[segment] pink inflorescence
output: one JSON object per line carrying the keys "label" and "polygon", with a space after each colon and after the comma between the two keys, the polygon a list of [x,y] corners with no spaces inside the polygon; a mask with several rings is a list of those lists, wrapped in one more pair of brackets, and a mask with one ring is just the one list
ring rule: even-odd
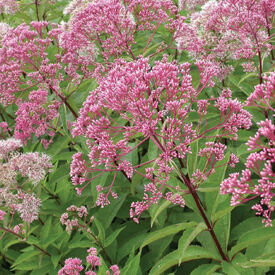
{"label": "pink inflorescence", "polygon": [[[83,270],[82,261],[78,258],[70,258],[65,261],[65,266],[61,269],[59,270],[58,275],[77,275],[81,274],[79,272]],[[86,258],[87,266],[89,266],[89,270],[85,272],[85,275],[96,275],[97,273],[97,268],[101,266],[101,261],[98,255],[97,254],[97,249],[93,247],[92,247],[87,250],[88,254]],[[112,265],[106,273],[108,275],[119,275],[120,271],[117,265]]]}
{"label": "pink inflorescence", "polygon": [[253,106],[262,108],[266,110],[270,110],[275,111],[275,109],[272,105],[275,101],[275,72],[271,72],[269,76],[265,76],[264,78],[266,81],[262,84],[255,86],[254,92],[248,97],[247,101],[247,105],[249,106]]}
{"label": "pink inflorescence", "polygon": [[[266,0],[256,1],[238,0],[240,1],[230,0],[225,0],[219,1],[213,0],[209,1],[197,1],[192,1],[195,5],[198,2],[203,4],[200,11],[191,13],[190,24],[185,23],[178,26],[176,36],[177,46],[179,50],[187,50],[191,58],[208,60],[214,63],[219,67],[218,78],[222,81],[234,68],[229,64],[233,60],[247,59],[243,64],[244,71],[255,71],[256,69],[251,60],[256,55],[272,50],[272,45],[267,42],[272,24],[272,19],[275,9],[274,1]],[[185,2],[191,2],[189,1],[180,1],[180,3]]]}
{"label": "pink inflorescence", "polygon": [[[228,178],[223,181],[221,185],[221,194],[232,194],[231,204],[236,205],[258,197],[261,201],[255,204],[252,209],[257,211],[256,214],[264,217],[263,222],[267,226],[272,226],[271,215],[275,208],[273,201],[275,184],[275,175],[274,171],[275,155],[275,126],[273,120],[267,119],[258,123],[259,128],[255,136],[250,138],[247,143],[249,151],[257,151],[251,153],[247,158],[245,165],[246,167],[241,174],[237,173],[230,174]],[[266,79],[266,83],[256,86],[254,93],[248,98],[248,105],[260,107],[266,111],[275,109],[271,108],[272,96],[274,97],[274,73],[273,73]],[[256,174],[256,178],[251,176],[254,172]]]}
{"label": "pink inflorescence", "polygon": [[76,258],[69,258],[65,260],[65,266],[61,269],[58,271],[58,275],[80,275],[80,272],[84,269],[82,265],[81,266],[82,262],[80,259]]}
{"label": "pink inflorescence", "polygon": [[[144,201],[132,203],[131,215],[136,221],[142,212],[161,199],[167,199],[174,203],[184,206],[184,201],[180,194],[173,196],[163,194],[174,168],[171,162],[174,158],[182,159],[186,161],[187,155],[191,153],[190,145],[193,141],[202,137],[209,132],[218,129],[222,130],[220,136],[235,139],[239,128],[249,129],[251,122],[251,115],[245,110],[240,102],[232,99],[230,90],[224,90],[218,98],[212,98],[205,101],[197,100],[197,96],[202,92],[204,88],[210,85],[217,72],[216,67],[209,61],[200,61],[196,63],[200,73],[200,81],[196,90],[193,86],[188,63],[166,62],[168,57],[164,56],[163,60],[155,62],[154,66],[150,66],[148,59],[140,57],[137,61],[129,62],[122,60],[116,60],[112,68],[107,75],[100,80],[98,88],[91,92],[83,105],[73,131],[73,136],[84,136],[89,149],[87,158],[80,153],[76,153],[73,157],[70,174],[79,196],[90,182],[105,173],[109,172],[114,174],[113,181],[107,187],[100,186],[96,188],[99,193],[96,205],[103,207],[110,203],[108,196],[118,197],[112,190],[119,171],[130,182],[140,166],[152,164],[151,168],[146,166],[146,174],[140,174],[150,181],[145,190]],[[192,111],[192,104],[200,105],[200,122],[206,119],[208,105],[216,108],[220,114],[220,122],[210,129],[197,127],[184,121]],[[155,158],[135,166],[126,156],[132,152],[149,139],[159,152]],[[225,147],[221,143],[211,144],[200,153],[206,156],[215,155],[215,162],[223,160]],[[238,160],[232,156],[229,164],[234,165]],[[113,115],[121,118],[119,123],[112,118]],[[138,140],[134,145],[131,141],[138,136]]]}

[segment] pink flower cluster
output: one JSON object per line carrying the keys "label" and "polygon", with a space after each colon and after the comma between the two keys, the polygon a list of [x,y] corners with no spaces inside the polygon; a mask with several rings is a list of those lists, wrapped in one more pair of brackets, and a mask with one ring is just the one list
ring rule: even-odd
{"label": "pink flower cluster", "polygon": [[[245,164],[246,168],[242,172],[239,180],[239,173],[230,174],[228,178],[223,181],[221,185],[221,194],[232,194],[231,204],[236,205],[259,197],[260,202],[255,204],[252,209],[257,211],[256,214],[264,217],[263,222],[267,226],[272,226],[271,215],[275,208],[273,198],[275,195],[274,191],[275,185],[275,175],[274,171],[275,155],[275,126],[273,120],[267,119],[258,123],[259,128],[255,136],[250,138],[247,144],[250,151],[258,150],[253,152],[248,156]],[[272,95],[274,98],[274,73],[272,73],[270,77],[266,78],[266,83],[256,86],[254,92],[248,99],[248,105],[257,106],[267,111],[268,110],[275,111],[271,106],[272,100]],[[257,176],[252,178],[253,173]]]}
{"label": "pink flower cluster", "polygon": [[258,107],[265,110],[272,110],[274,113],[275,109],[272,105],[275,101],[275,72],[271,72],[269,76],[265,76],[264,78],[266,81],[262,84],[255,86],[254,91],[248,98],[247,101],[247,105],[249,106],[253,106]]}
{"label": "pink flower cluster", "polygon": [[65,260],[65,266],[61,269],[58,271],[58,275],[79,275],[82,270],[83,270],[82,261],[80,259],[76,258],[69,258]]}
{"label": "pink flower cluster", "polygon": [[[16,116],[15,122],[16,120],[15,130],[14,134],[16,138],[22,140],[26,143],[33,133],[38,137],[48,134],[49,136],[53,137],[55,133],[54,129],[50,129],[51,122],[58,116],[58,109],[61,103],[54,100],[49,104],[47,99],[48,91],[38,90],[37,91],[33,91],[29,94],[28,101],[19,104],[17,112],[15,113],[17,117]],[[42,142],[46,149],[49,143],[44,138]]]}
{"label": "pink flower cluster", "polygon": [[[189,73],[190,64],[185,63],[180,65],[175,62],[169,63],[165,56],[162,61],[157,61],[153,67],[150,66],[148,60],[140,57],[136,62],[126,62],[122,60],[116,60],[113,67],[106,76],[102,78],[97,89],[91,92],[83,105],[73,131],[73,136],[85,136],[90,151],[86,160],[81,153],[74,154],[70,174],[79,195],[91,181],[105,173],[110,172],[114,174],[113,182],[108,186],[96,188],[100,193],[98,197],[97,205],[104,206],[109,204],[108,195],[112,194],[116,198],[117,194],[112,192],[117,173],[122,172],[129,182],[134,173],[138,173],[150,181],[148,192],[152,193],[152,197],[145,194],[143,202],[133,203],[131,217],[137,217],[152,204],[157,202],[161,197],[178,203],[183,206],[185,201],[181,198],[162,195],[169,181],[170,175],[174,168],[170,162],[175,158],[186,160],[187,156],[190,152],[190,143],[203,137],[207,137],[207,133],[219,129],[220,133],[217,137],[235,139],[239,128],[249,129],[251,122],[251,115],[243,108],[243,104],[231,98],[231,91],[225,89],[218,98],[212,98],[204,102],[197,100],[198,96],[212,80],[216,73],[215,66],[211,67],[211,62],[202,61],[197,63],[200,74],[200,82],[197,89],[193,88],[191,75]],[[127,155],[135,150],[149,138],[160,154],[155,158],[135,166],[130,161],[126,159]],[[220,116],[218,124],[212,127],[207,127],[207,110],[209,105],[217,109]],[[184,121],[194,111],[190,108],[197,103],[201,108],[199,121],[196,125]],[[215,161],[220,161],[223,157],[224,147],[218,142],[214,147],[208,148],[209,153],[202,151],[203,155],[218,154]],[[146,169],[146,174],[141,173],[138,168],[145,165]],[[131,144],[138,135],[138,140],[135,144]],[[113,116],[119,117],[121,121],[114,120]],[[238,162],[232,158],[231,164]],[[147,166],[154,163],[152,167]]]}
{"label": "pink flower cluster", "polygon": [[[69,258],[65,260],[65,266],[61,269],[59,270],[58,275],[79,275],[82,270],[84,269],[82,265],[81,266],[82,262],[80,259],[76,258]],[[99,257],[97,255],[97,249],[93,247],[91,247],[91,248],[87,250],[88,254],[87,258],[86,256],[86,261],[89,266],[90,264],[90,270],[86,271],[84,275],[97,275],[96,271],[97,267],[101,266],[101,261]],[[111,274],[109,270],[105,272],[108,275],[119,275],[120,273],[119,269],[117,265],[113,265],[108,269],[110,269],[112,273]]]}

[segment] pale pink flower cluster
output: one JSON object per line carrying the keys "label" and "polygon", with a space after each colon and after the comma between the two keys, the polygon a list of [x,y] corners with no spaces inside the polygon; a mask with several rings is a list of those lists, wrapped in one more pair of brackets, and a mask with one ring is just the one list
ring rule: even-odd
{"label": "pale pink flower cluster", "polygon": [[0,160],[4,159],[8,159],[7,158],[9,154],[10,153],[22,147],[22,142],[19,140],[14,138],[10,138],[5,140],[3,139],[0,140]]}
{"label": "pale pink flower cluster", "polygon": [[[69,258],[65,260],[65,266],[61,269],[59,270],[58,275],[79,275],[82,270],[84,269],[82,265],[82,261],[78,258]],[[96,271],[97,267],[101,266],[101,262],[99,257],[97,255],[97,249],[93,247],[92,247],[87,250],[88,254],[86,258],[87,265],[90,266],[88,271],[85,272],[85,275],[96,275],[97,273]],[[112,265],[106,273],[108,275],[119,275],[120,273],[119,269],[117,265]],[[111,271],[112,273],[109,272]]]}
{"label": "pale pink flower cluster", "polygon": [[11,29],[11,26],[6,23],[2,22],[0,22],[0,44],[1,42],[1,41],[4,37],[7,32]]}
{"label": "pale pink flower cluster", "polygon": [[45,178],[47,172],[51,171],[52,166],[51,162],[51,158],[48,155],[44,154],[39,155],[39,153],[35,152],[36,153],[15,154],[15,155],[11,157],[10,161],[9,161],[13,170],[18,172],[24,177],[26,177],[30,179],[34,185],[38,184],[39,182]]}
{"label": "pale pink flower cluster", "polygon": [[178,0],[178,6],[179,10],[185,9],[183,10],[193,11],[197,9],[199,7],[203,5],[207,2],[209,1],[207,0]]}
{"label": "pale pink flower cluster", "polygon": [[[220,1],[212,0],[207,2],[202,6],[201,11],[192,13],[190,24],[185,23],[178,26],[176,36],[177,46],[179,50],[188,50],[189,54],[196,59],[206,59],[215,63],[219,66],[219,71],[218,78],[222,81],[234,68],[229,64],[233,60],[246,58],[249,62],[243,63],[244,71],[255,71],[256,68],[252,66],[251,59],[260,52],[266,52],[272,49],[271,44],[267,42],[272,22],[272,17],[274,13],[275,9],[274,1],[268,1],[264,0],[251,2],[246,0],[222,0]],[[192,1],[195,3],[198,1]]]}
{"label": "pale pink flower cluster", "polygon": [[9,210],[12,215],[14,215],[15,210],[19,213],[21,220],[29,224],[38,219],[39,206],[41,205],[41,200],[37,198],[34,194],[30,194],[22,191],[20,190],[16,193],[11,189],[7,187],[4,187],[0,188],[0,206],[4,208]]}
{"label": "pale pink flower cluster", "polygon": [[[37,198],[34,193],[30,193],[29,188],[27,192],[23,190],[23,186],[29,181],[34,185],[35,185],[45,178],[46,174],[52,167],[51,161],[50,157],[44,154],[40,155],[37,153],[20,153],[15,151],[22,147],[22,141],[12,138],[5,140],[0,140],[0,205],[6,209],[9,209],[13,216],[15,210],[19,213],[21,219],[29,224],[38,218],[39,207],[41,204],[41,200]],[[17,175],[21,175],[26,181],[22,183],[17,180]]]}
{"label": "pale pink flower cluster", "polygon": [[[63,60],[74,67],[76,63],[86,64],[93,63],[96,56],[99,51],[106,60],[112,57],[117,58],[124,54],[130,55],[134,59],[136,59],[132,51],[132,47],[135,43],[134,38],[134,34],[138,31],[150,30],[155,32],[161,24],[167,24],[171,27],[173,20],[171,16],[177,12],[177,8],[171,0],[128,0],[124,1],[116,0],[73,0],[66,8],[64,12],[71,15],[69,21],[50,33],[57,37],[61,47],[66,50]],[[84,74],[89,74],[88,67]],[[79,55],[80,61],[75,57]]]}
{"label": "pale pink flower cluster", "polygon": [[18,4],[17,4],[16,0],[0,0],[0,13],[2,13],[11,14],[16,12],[18,8]]}
{"label": "pale pink flower cluster", "polygon": [[73,205],[67,208],[67,209],[70,213],[74,218],[73,219],[69,219],[69,214],[66,212],[61,215],[60,220],[60,221],[62,225],[66,225],[66,230],[67,232],[71,232],[74,228],[78,228],[80,223],[79,224],[79,219],[84,219],[85,222],[88,214],[86,207],[83,206],[79,207]]}
{"label": "pale pink flower cluster", "polygon": [[41,200],[37,198],[36,198],[34,194],[30,194],[21,192],[18,193],[20,199],[18,201],[15,206],[15,210],[19,212],[20,213],[20,217],[21,219],[29,224],[38,219],[39,206],[41,205]]}
{"label": "pale pink flower cluster", "polygon": [[223,160],[226,147],[224,144],[211,142],[206,142],[205,147],[199,151],[198,156],[203,157],[203,156],[210,160],[208,161],[219,161]]}
{"label": "pale pink flower cluster", "polygon": [[[221,194],[232,194],[231,205],[236,205],[259,197],[260,202],[255,204],[252,209],[257,211],[256,214],[263,216],[263,223],[267,226],[272,226],[271,214],[275,209],[273,198],[275,195],[274,191],[275,185],[275,175],[274,171],[275,157],[275,126],[273,120],[267,119],[258,123],[259,128],[255,136],[250,138],[247,144],[250,151],[258,150],[253,152],[248,156],[245,164],[246,168],[241,172],[241,176],[239,179],[240,173],[236,173],[230,174],[228,178],[223,181],[221,185]],[[248,99],[248,105],[256,106],[265,110],[266,112],[274,110],[271,105],[275,101],[271,98],[274,97],[274,72],[266,80],[264,84],[256,86],[254,91]],[[253,173],[257,175],[255,180],[253,176]]]}

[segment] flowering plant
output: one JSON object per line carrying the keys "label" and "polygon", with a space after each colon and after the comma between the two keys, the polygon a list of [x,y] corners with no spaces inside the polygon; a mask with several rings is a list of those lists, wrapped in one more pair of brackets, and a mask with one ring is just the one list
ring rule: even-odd
{"label": "flowering plant", "polygon": [[274,270],[274,249],[275,233],[272,221],[275,208],[274,197],[275,134],[274,115],[275,92],[273,15],[275,10],[274,1],[266,0],[73,0],[40,0],[0,1],[0,223],[1,271],[6,274],[12,271],[24,274],[193,274],[272,274]]}

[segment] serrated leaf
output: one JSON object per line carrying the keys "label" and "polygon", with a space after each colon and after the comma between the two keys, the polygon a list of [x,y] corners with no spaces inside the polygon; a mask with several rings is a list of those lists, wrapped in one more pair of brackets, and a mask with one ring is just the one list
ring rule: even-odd
{"label": "serrated leaf", "polygon": [[47,151],[47,154],[53,157],[54,157],[60,153],[64,148],[66,148],[70,140],[70,138],[66,137],[58,137],[58,139],[57,139],[51,144],[50,145]]}
{"label": "serrated leaf", "polygon": [[52,216],[48,216],[48,217],[40,232],[40,239],[42,243],[45,243],[47,240],[52,227]]}
{"label": "serrated leaf", "polygon": [[69,177],[69,164],[66,164],[59,166],[53,174],[52,173],[49,179],[49,184],[52,184],[58,182],[62,179],[68,177]]}
{"label": "serrated leaf", "polygon": [[115,217],[119,210],[123,204],[127,196],[127,194],[121,194],[117,200],[112,201],[111,205],[107,206],[106,206],[103,208],[99,209],[95,215],[95,216],[101,223],[104,228],[108,228]]}
{"label": "serrated leaf", "polygon": [[151,213],[151,227],[152,227],[154,223],[157,218],[171,203],[170,201],[166,200],[165,200],[163,201],[159,204],[157,206],[154,210],[154,211],[149,212]]}
{"label": "serrated leaf", "polygon": [[12,266],[12,268],[16,268],[16,266],[30,259],[31,258],[35,257],[40,254],[42,253],[38,250],[36,249],[34,250],[33,248],[33,250],[25,252],[21,254],[20,255],[15,261]]}
{"label": "serrated leaf", "polygon": [[104,247],[107,247],[117,238],[121,231],[123,231],[125,228],[125,226],[116,230],[111,234],[107,237],[104,243]]}
{"label": "serrated leaf", "polygon": [[89,248],[91,246],[91,242],[86,240],[82,240],[80,241],[71,241],[68,247],[69,249],[78,248]]}
{"label": "serrated leaf", "polygon": [[139,253],[127,262],[125,266],[121,272],[121,275],[129,275],[129,274],[133,275],[137,275],[138,273],[140,261],[141,251]]}
{"label": "serrated leaf", "polygon": [[169,269],[169,268],[178,264],[179,260],[182,262],[200,259],[211,259],[220,260],[218,259],[217,259],[217,255],[200,246],[194,246],[192,245],[187,248],[185,252],[184,256],[180,257],[178,250],[172,252],[167,255],[157,262],[150,271],[149,275],[158,275],[163,274],[163,272]]}
{"label": "serrated leaf", "polygon": [[94,218],[93,222],[96,226],[98,231],[98,237],[101,242],[104,243],[105,239],[105,232],[104,228],[101,223],[97,218]]}
{"label": "serrated leaf", "polygon": [[149,233],[148,235],[142,244],[140,248],[141,249],[147,245],[155,241],[163,238],[167,236],[176,234],[181,231],[191,227],[193,227],[197,224],[194,222],[189,222],[187,223],[182,223],[171,225],[156,231]]}
{"label": "serrated leaf", "polygon": [[74,152],[63,152],[65,153],[61,153],[55,156],[53,159],[54,162],[60,160],[66,160],[71,162],[72,158],[72,156],[76,153]]}
{"label": "serrated leaf", "polygon": [[239,80],[238,85],[239,85],[244,81],[249,78],[253,77],[257,77],[257,74],[253,72],[251,73],[247,73]]}
{"label": "serrated leaf", "polygon": [[59,112],[63,128],[63,129],[65,133],[69,138],[71,137],[67,127],[67,112],[65,104],[62,104],[60,108],[59,107]]}
{"label": "serrated leaf", "polygon": [[182,257],[183,257],[186,250],[191,243],[197,236],[200,233],[206,229],[206,225],[203,223],[198,223],[195,228],[189,228],[185,231],[183,233],[180,239],[179,240],[178,244],[179,260],[178,264],[179,264],[180,266]]}
{"label": "serrated leaf", "polygon": [[190,148],[192,153],[190,154],[188,154],[187,161],[187,168],[189,177],[191,177],[194,172],[195,172],[195,168],[197,167],[197,162],[198,146],[198,140],[192,143],[191,142]]}
{"label": "serrated leaf", "polygon": [[243,275],[230,263],[226,262],[222,262],[222,266],[223,270],[225,273],[225,274],[236,275]]}
{"label": "serrated leaf", "polygon": [[237,253],[250,246],[252,246],[260,242],[273,238],[275,238],[275,229],[273,228],[267,228],[261,227],[263,228],[258,228],[250,231],[242,235],[235,246],[231,249],[229,254],[231,258],[232,257]]}
{"label": "serrated leaf", "polygon": [[192,271],[190,275],[211,275],[222,266],[218,265],[212,264],[204,264],[202,265],[201,265],[194,270]]}

